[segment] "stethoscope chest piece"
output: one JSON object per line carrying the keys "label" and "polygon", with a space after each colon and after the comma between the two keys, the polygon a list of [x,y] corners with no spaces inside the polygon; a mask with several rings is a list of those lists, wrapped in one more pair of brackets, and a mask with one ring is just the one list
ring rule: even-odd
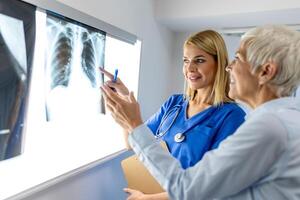
{"label": "stethoscope chest piece", "polygon": [[174,141],[178,143],[182,143],[180,142],[184,141],[185,137],[186,136],[182,133],[177,133],[174,137]]}

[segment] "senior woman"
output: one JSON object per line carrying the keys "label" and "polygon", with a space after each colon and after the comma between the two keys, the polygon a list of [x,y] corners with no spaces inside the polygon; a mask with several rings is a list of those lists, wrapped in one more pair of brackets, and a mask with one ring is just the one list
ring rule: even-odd
{"label": "senior woman", "polygon": [[300,127],[299,123],[300,115],[300,103],[294,97],[289,97],[296,89],[300,81],[300,34],[283,26],[273,26],[269,25],[255,28],[247,32],[242,38],[234,60],[227,68],[231,78],[229,95],[244,102],[254,109],[248,116],[246,120],[234,134],[226,139],[218,148],[209,152],[193,167],[183,170],[175,159],[170,156],[156,143],[152,133],[142,122],[139,106],[132,93],[127,97],[121,97],[106,86],[101,87],[105,95],[106,103],[116,121],[124,128],[128,130],[129,134],[126,138],[139,158],[168,193],[170,199],[187,200],[206,199],[204,200],[215,199],[268,200],[300,199]]}

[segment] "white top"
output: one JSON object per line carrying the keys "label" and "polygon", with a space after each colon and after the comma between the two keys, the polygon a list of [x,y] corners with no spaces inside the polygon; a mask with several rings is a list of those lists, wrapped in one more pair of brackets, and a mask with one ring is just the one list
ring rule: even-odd
{"label": "white top", "polygon": [[219,199],[260,200],[291,200],[300,199],[300,104],[299,99],[289,97],[270,101],[260,106],[249,114],[246,120],[234,134],[222,142],[219,148],[206,153],[202,160],[198,162],[195,166],[184,170],[180,167],[180,163],[172,157],[158,145],[150,130],[144,125],[137,127],[129,138],[129,142],[140,159],[163,187],[168,192],[170,199],[189,200],[204,199],[202,200]]}

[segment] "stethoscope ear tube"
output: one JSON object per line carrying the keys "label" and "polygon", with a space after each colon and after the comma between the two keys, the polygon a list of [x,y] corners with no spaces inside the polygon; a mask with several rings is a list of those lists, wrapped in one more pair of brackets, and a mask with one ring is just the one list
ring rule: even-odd
{"label": "stethoscope ear tube", "polygon": [[[180,111],[180,108],[183,106],[178,104],[174,106],[173,106],[163,117],[159,126],[156,131],[155,136],[156,138],[160,138],[164,136],[169,130],[171,128],[178,116]],[[161,126],[162,127],[166,120],[175,109],[176,109],[176,112],[174,117],[172,121],[168,127],[165,131],[161,131],[160,133]]]}

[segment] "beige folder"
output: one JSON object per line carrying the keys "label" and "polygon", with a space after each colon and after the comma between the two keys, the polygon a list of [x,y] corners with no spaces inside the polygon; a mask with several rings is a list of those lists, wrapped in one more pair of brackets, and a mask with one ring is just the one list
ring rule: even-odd
{"label": "beige folder", "polygon": [[[132,189],[138,190],[146,194],[152,194],[157,193],[164,192],[163,188],[158,183],[145,167],[138,159],[136,155],[133,155],[121,161],[121,165],[126,179],[128,183],[128,187]],[[162,144],[163,146],[166,144]]]}

